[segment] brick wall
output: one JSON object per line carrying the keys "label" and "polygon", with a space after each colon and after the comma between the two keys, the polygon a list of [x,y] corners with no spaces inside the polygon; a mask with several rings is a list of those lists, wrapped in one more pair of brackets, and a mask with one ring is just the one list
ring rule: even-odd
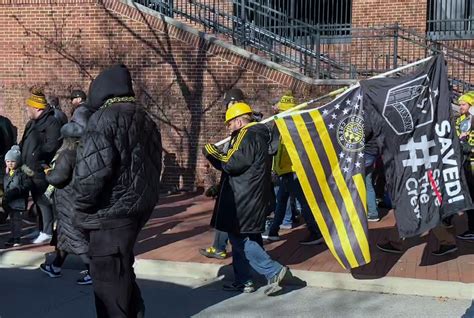
{"label": "brick wall", "polygon": [[409,0],[352,0],[352,25],[355,27],[361,27],[369,25],[387,25],[397,23],[407,28],[415,29],[423,34],[426,30],[427,8],[427,1]]}
{"label": "brick wall", "polygon": [[20,136],[26,121],[23,104],[32,85],[43,86],[46,93],[60,96],[62,106],[69,112],[67,97],[72,89],[81,88],[87,91],[90,81],[103,68],[118,62],[125,63],[131,70],[134,80],[134,88],[140,100],[159,123],[163,138],[165,165],[163,180],[164,186],[189,189],[212,182],[216,175],[201,155],[200,148],[204,142],[216,142],[226,135],[223,128],[224,107],[222,103],[223,93],[231,87],[240,87],[245,91],[255,109],[270,114],[270,102],[288,88],[294,89],[300,99],[319,94],[329,87],[313,87],[280,72],[239,56],[221,47],[204,41],[198,37],[165,23],[161,19],[146,15],[116,0],[97,1],[93,0],[0,0],[0,112],[8,116],[20,130]]}

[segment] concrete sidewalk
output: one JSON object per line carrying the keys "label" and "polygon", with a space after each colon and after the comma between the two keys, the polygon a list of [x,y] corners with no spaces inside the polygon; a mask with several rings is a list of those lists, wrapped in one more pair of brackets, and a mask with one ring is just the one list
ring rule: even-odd
{"label": "concrete sidewalk", "polygon": [[[434,247],[431,236],[410,241],[408,250],[402,255],[392,255],[378,251],[374,244],[397,234],[393,229],[394,217],[390,212],[380,223],[370,224],[370,237],[373,263],[351,271],[343,270],[325,246],[302,246],[297,243],[306,233],[304,226],[288,231],[281,231],[281,241],[265,245],[273,258],[290,267],[297,278],[295,282],[300,284],[302,279],[310,286],[390,293],[469,299],[474,298],[474,243],[459,242],[459,251],[451,256],[437,257],[431,255],[430,250]],[[213,240],[213,232],[208,226],[214,202],[202,196],[190,194],[165,197],[140,235],[136,246],[137,264],[137,271],[145,276],[147,272],[155,274],[208,279],[221,275],[231,278],[231,259],[219,260],[205,258],[198,253],[198,248],[209,246]],[[52,246],[24,246],[16,249],[0,251],[0,264],[15,264],[20,266],[39,265],[45,252],[52,251]],[[465,220],[457,216],[454,220],[457,232],[464,231]],[[0,229],[0,240],[8,237]]]}
{"label": "concrete sidewalk", "polygon": [[[310,287],[305,288],[291,287],[285,288],[284,293],[276,297],[268,297],[264,295],[262,288],[251,294],[244,294],[222,291],[222,281],[179,277],[162,276],[144,277],[138,274],[138,281],[146,307],[146,317],[171,317],[175,318],[188,317],[244,318],[248,317],[269,318],[280,317],[317,318],[348,317],[355,318],[408,317],[450,318],[454,317],[473,318],[474,308],[472,301],[441,298],[395,295],[348,291]],[[73,318],[94,317],[94,298],[91,286],[79,286],[74,283],[79,273],[72,270],[63,270],[61,278],[51,279],[37,269],[14,268],[2,267],[0,271],[0,292],[2,299],[0,310],[0,317],[5,318],[28,317],[43,318]]]}

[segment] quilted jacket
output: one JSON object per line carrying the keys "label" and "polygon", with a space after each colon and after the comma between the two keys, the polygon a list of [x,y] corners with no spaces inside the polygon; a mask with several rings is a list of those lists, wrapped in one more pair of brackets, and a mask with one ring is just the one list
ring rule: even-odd
{"label": "quilted jacket", "polygon": [[135,103],[130,73],[124,65],[117,65],[105,70],[92,82],[89,90],[88,107],[96,111],[90,118],[78,149],[75,169],[72,184],[75,194],[73,205],[76,214],[75,223],[85,229],[96,229],[106,226],[108,220],[127,219],[135,219],[142,225],[147,221],[158,200],[162,153],[161,136],[157,126],[143,108]]}

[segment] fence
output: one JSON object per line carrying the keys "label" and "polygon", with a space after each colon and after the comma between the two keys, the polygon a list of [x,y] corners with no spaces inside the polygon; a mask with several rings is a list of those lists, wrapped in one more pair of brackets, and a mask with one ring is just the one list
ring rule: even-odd
{"label": "fence", "polygon": [[437,53],[444,53],[448,62],[450,79],[454,89],[459,92],[473,89],[471,84],[474,76],[472,51],[453,47],[449,42],[435,41],[398,25],[376,26],[361,28],[352,28],[350,24],[350,13],[351,1],[347,0],[320,1],[304,0],[298,2],[300,6],[288,6],[295,1],[277,0],[164,0],[160,1],[150,0],[136,0],[141,4],[168,16],[185,21],[209,33],[214,33],[225,37],[236,45],[249,49],[256,50],[270,59],[314,78],[357,79],[373,76]]}

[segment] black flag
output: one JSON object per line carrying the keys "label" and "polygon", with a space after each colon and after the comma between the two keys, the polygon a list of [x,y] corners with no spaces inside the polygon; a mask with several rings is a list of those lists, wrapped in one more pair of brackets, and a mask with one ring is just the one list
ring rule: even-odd
{"label": "black flag", "polygon": [[446,68],[443,56],[439,55],[431,59],[424,67],[413,74],[397,78],[379,78],[360,82],[364,93],[364,110],[369,113],[374,130],[379,130],[384,137],[384,148],[383,152],[390,192],[395,206],[395,213],[400,236],[407,237],[418,235],[437,226],[442,218],[473,207],[461,162],[461,151],[451,113],[450,95]]}

